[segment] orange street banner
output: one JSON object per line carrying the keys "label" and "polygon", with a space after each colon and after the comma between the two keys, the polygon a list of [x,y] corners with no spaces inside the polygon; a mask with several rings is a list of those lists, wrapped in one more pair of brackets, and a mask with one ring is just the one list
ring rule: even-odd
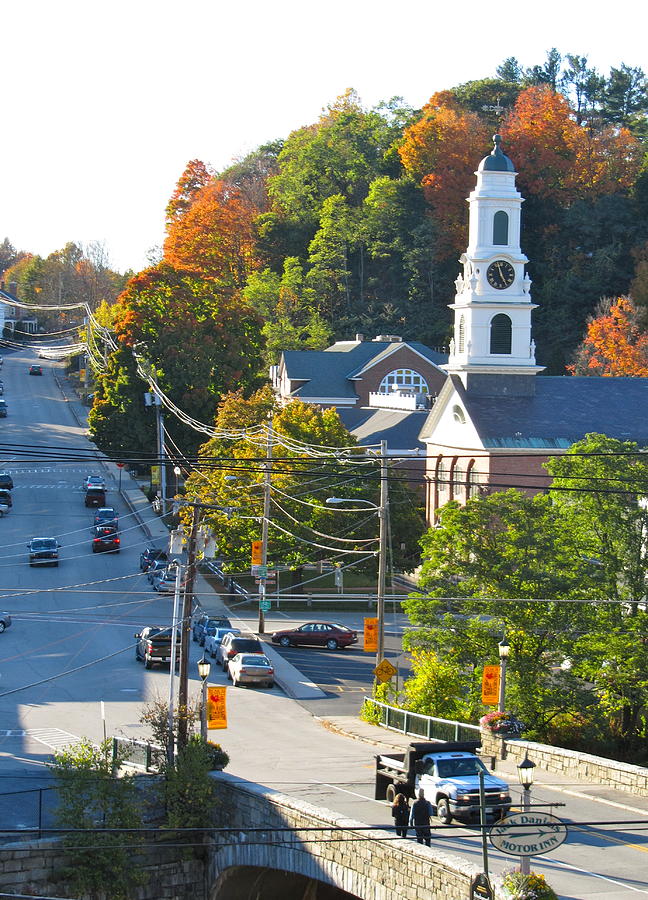
{"label": "orange street banner", "polygon": [[251,561],[252,565],[261,565],[263,562],[263,541],[253,541],[251,544]]}
{"label": "orange street banner", "polygon": [[500,665],[488,665],[483,668],[482,687],[482,703],[496,706],[499,701],[500,675]]}
{"label": "orange street banner", "polygon": [[217,686],[208,686],[207,691],[207,725],[208,729],[227,729],[226,694],[227,687]]}
{"label": "orange street banner", "polygon": [[376,652],[378,648],[378,618],[364,618],[364,652]]}

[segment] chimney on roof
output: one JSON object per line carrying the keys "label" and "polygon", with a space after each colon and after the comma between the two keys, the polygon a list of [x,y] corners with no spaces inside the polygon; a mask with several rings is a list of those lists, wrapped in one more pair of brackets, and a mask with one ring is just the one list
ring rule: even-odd
{"label": "chimney on roof", "polygon": [[356,334],[355,338],[356,342],[363,342],[364,340],[364,334],[360,333],[356,333]]}
{"label": "chimney on roof", "polygon": [[402,337],[397,335],[384,334],[382,335],[378,335],[375,339],[374,337],[374,342],[379,342],[398,343],[403,341]]}
{"label": "chimney on roof", "polygon": [[17,296],[18,286],[17,282],[13,281],[8,284],[9,291],[13,296]]}

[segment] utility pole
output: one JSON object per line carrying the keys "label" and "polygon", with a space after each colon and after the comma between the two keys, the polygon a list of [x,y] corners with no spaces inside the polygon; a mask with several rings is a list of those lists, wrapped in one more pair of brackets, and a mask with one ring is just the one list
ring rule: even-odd
{"label": "utility pole", "polygon": [[377,608],[378,628],[376,665],[380,664],[384,656],[385,601],[386,583],[388,516],[389,505],[387,471],[387,442],[383,440],[380,444],[380,501],[378,513],[379,517],[379,550],[377,596]]}
{"label": "utility pole", "polygon": [[165,441],[164,418],[162,411],[161,401],[157,394],[154,394],[155,400],[157,436],[158,459],[160,474],[160,494],[162,505],[162,512],[164,515],[167,511],[166,469],[166,454]]}
{"label": "utility pole", "polygon": [[[267,438],[267,444],[264,483],[264,501],[262,525],[262,566],[267,568],[268,542],[268,537],[270,509],[271,474],[272,466],[273,444],[273,431],[272,420],[266,428]],[[266,596],[266,577],[259,577],[259,597],[258,634],[265,634],[265,612],[262,606]]]}
{"label": "utility pole", "polygon": [[197,504],[193,505],[191,530],[189,536],[187,574],[183,597],[179,681],[178,700],[179,710],[178,733],[178,749],[182,750],[186,747],[188,740],[187,708],[188,704],[188,674],[190,643],[189,639],[193,600],[193,589],[196,571],[197,539],[197,534],[200,517],[200,508]]}

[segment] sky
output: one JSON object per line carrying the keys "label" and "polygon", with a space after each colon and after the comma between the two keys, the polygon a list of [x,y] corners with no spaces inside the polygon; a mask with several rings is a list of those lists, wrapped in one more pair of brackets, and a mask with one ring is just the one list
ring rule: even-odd
{"label": "sky", "polygon": [[544,0],[543,4],[488,2],[437,3],[432,0],[328,0],[321,4],[284,0],[224,3],[213,0],[110,0],[0,0],[3,81],[3,132],[0,147],[0,240],[7,236],[17,249],[46,256],[69,242],[103,244],[113,269],[138,271],[147,264],[147,253],[164,241],[164,208],[188,160],[198,158],[219,170],[265,142],[287,137],[292,130],[317,121],[321,111],[352,86],[368,108],[397,95],[418,109],[437,91],[494,74],[499,63],[514,55],[524,67],[543,63],[550,48],[583,56],[604,75],[623,62],[647,70],[645,0],[620,0],[596,13],[593,4],[579,0]]}

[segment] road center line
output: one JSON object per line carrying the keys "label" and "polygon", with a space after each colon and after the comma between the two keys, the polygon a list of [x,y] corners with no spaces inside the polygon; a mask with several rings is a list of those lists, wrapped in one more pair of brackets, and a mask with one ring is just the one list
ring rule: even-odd
{"label": "road center line", "polygon": [[385,802],[371,798],[353,791],[348,790],[335,785],[310,779],[311,783],[321,786],[325,786],[338,791],[357,797],[363,800],[369,800],[385,808]]}

